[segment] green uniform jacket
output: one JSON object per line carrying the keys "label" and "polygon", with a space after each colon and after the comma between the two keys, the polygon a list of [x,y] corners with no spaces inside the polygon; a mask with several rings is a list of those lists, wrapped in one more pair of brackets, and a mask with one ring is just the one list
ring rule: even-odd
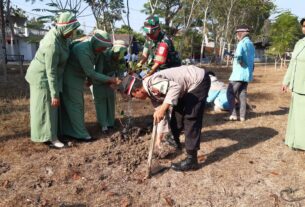
{"label": "green uniform jacket", "polygon": [[64,68],[67,60],[69,56],[69,41],[62,36],[59,31],[54,28],[52,28],[45,36],[40,43],[39,48],[35,56],[28,69],[25,77],[31,86],[35,86],[38,88],[49,88],[50,92],[52,98],[59,98],[59,94],[62,90],[62,85]]}
{"label": "green uniform jacket", "polygon": [[104,83],[110,79],[110,77],[96,72],[95,67],[99,58],[100,54],[94,53],[94,49],[93,45],[91,41],[87,40],[88,41],[81,42],[74,45],[71,50],[71,54],[68,60],[64,75],[64,84],[70,87],[77,89],[83,90],[84,84],[86,77],[88,77],[96,81]]}
{"label": "green uniform jacket", "polygon": [[290,89],[294,92],[301,94],[305,94],[305,37],[297,42],[293,51],[291,60],[287,71],[283,81],[283,84],[288,85]]}

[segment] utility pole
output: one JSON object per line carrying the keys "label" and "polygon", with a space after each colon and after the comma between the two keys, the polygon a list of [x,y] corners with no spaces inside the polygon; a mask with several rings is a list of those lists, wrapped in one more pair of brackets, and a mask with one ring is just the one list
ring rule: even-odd
{"label": "utility pole", "polygon": [[6,82],[7,80],[7,71],[6,54],[6,46],[5,29],[4,11],[4,4],[3,0],[0,0],[0,12],[1,30],[1,35],[2,39],[1,46],[2,53],[1,55],[0,62],[2,62],[3,72],[4,81]]}

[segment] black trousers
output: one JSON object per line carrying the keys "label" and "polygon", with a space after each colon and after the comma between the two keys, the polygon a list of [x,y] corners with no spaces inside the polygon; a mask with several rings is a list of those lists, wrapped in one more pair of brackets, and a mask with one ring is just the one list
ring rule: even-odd
{"label": "black trousers", "polygon": [[204,79],[202,81],[195,89],[190,92],[185,94],[182,98],[179,99],[177,105],[173,107],[172,116],[171,115],[170,125],[172,133],[176,142],[179,142],[179,137],[182,130],[184,129],[185,139],[185,147],[187,151],[195,151],[199,150],[200,146],[200,141],[202,124],[203,114],[206,102],[206,100],[211,83],[209,75],[205,75]]}

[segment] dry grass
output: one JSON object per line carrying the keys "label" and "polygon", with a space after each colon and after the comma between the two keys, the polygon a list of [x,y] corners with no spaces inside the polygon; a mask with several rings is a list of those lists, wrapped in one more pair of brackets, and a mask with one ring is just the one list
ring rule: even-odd
{"label": "dry grass", "polygon": [[[271,65],[266,69],[262,67],[257,67],[255,73],[255,81],[248,86],[249,101],[254,110],[248,113],[248,119],[244,122],[227,122],[222,119],[227,113],[215,113],[208,110],[205,115],[201,146],[199,156],[201,168],[195,172],[179,173],[170,170],[166,170],[154,176],[149,180],[142,180],[146,167],[145,156],[143,152],[147,149],[149,134],[124,142],[120,142],[102,134],[96,122],[94,106],[89,92],[86,93],[86,120],[88,129],[97,140],[92,143],[80,143],[73,141],[73,147],[61,150],[50,149],[44,145],[32,143],[29,139],[29,96],[26,83],[15,74],[10,75],[10,84],[0,85],[0,189],[0,206],[139,206],[295,206],[305,206],[305,200],[294,198],[301,198],[305,196],[304,152],[293,151],[283,144],[286,125],[290,95],[280,93],[280,84],[285,71],[275,71]],[[151,122],[152,109],[148,101],[144,102],[134,101],[130,104],[122,101],[118,96],[118,117],[121,110],[134,115],[133,124],[144,127]],[[223,80],[227,80],[230,73],[230,68],[210,68]],[[167,168],[171,162],[183,158],[183,153],[168,159],[157,161]],[[128,171],[129,164],[134,164],[134,171]],[[122,130],[117,122],[117,131]]]}

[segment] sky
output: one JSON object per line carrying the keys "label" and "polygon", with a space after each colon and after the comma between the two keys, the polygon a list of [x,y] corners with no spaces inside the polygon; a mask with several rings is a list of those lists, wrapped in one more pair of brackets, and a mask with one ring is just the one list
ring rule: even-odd
{"label": "sky", "polygon": [[[300,19],[304,18],[305,16],[305,1],[303,0],[274,0],[275,5],[277,5],[278,9],[283,11],[286,10],[290,10],[292,14],[296,15]],[[276,15],[272,15],[273,18]]]}
{"label": "sky", "polygon": [[[130,10],[130,22],[131,26],[135,31],[140,32],[146,15],[140,12],[143,8],[144,3],[149,0],[129,0]],[[305,17],[304,5],[304,0],[274,0],[274,2],[277,6],[279,11],[289,10],[295,15],[299,17],[299,19]],[[37,0],[35,4],[33,4],[24,0],[11,0],[12,4],[16,5],[26,11],[26,14],[30,17],[38,17],[44,14],[40,12],[36,12],[32,10],[35,8],[46,8],[45,3],[48,0],[44,0],[44,2]],[[91,32],[95,25],[95,20],[93,16],[90,8],[87,8],[84,12],[78,19],[82,25],[81,28],[87,33]],[[114,26],[119,27],[123,24],[123,22],[119,22]],[[276,17],[276,13],[270,17],[272,18]],[[127,24],[126,16],[124,16],[124,20]],[[82,7],[85,7],[85,3],[83,3]]]}
{"label": "sky", "polygon": [[[129,0],[130,14],[130,23],[132,28],[136,31],[140,32],[141,30],[142,25],[146,16],[145,14],[140,11],[143,9],[144,2],[145,4],[148,0]],[[16,5],[26,11],[26,15],[30,17],[37,17],[45,15],[41,12],[37,12],[33,11],[33,9],[38,8],[46,8],[48,7],[44,4],[50,1],[46,0],[42,1],[38,0],[33,4],[30,2],[32,1],[26,2],[26,0],[11,0],[12,4]],[[81,29],[82,29],[87,33],[91,32],[94,27],[96,22],[94,17],[90,8],[88,7],[78,18],[78,19],[81,24]],[[126,16],[127,15],[123,16],[124,21],[119,22],[114,26],[119,27],[124,24],[125,21],[127,25],[127,20]],[[84,2],[81,8],[85,8],[86,4]],[[126,6],[126,0],[124,0],[125,4]]]}

